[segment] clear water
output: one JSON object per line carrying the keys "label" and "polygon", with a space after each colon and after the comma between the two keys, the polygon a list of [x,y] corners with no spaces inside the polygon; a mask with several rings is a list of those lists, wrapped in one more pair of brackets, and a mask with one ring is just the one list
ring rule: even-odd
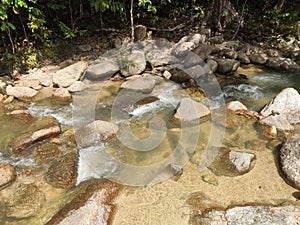
{"label": "clear water", "polygon": [[[199,165],[204,154],[207,143],[215,137],[211,133],[211,121],[201,121],[199,128],[200,132],[196,149],[187,149],[193,156],[191,160],[187,162],[183,173],[178,181],[170,179],[153,186],[142,188],[133,188],[121,194],[115,203],[119,206],[112,224],[187,224],[189,212],[186,205],[186,200],[191,193],[201,191],[225,208],[233,204],[243,205],[249,203],[279,204],[293,200],[292,194],[295,190],[285,183],[278,173],[272,150],[265,147],[264,151],[253,151],[257,161],[255,167],[250,174],[240,177],[230,178],[221,176],[217,177],[219,185],[213,186],[202,181],[202,175],[212,174],[207,170],[199,170]],[[130,125],[133,134],[142,139],[150,136],[148,121],[154,117],[159,117],[164,121],[168,130],[163,142],[152,151],[146,153],[135,151],[117,140],[96,147],[91,147],[79,150],[79,163],[77,183],[94,177],[113,176],[119,167],[106,155],[109,155],[123,163],[138,166],[146,166],[157,163],[169,157],[176,146],[180,144],[180,138],[184,138],[191,142],[195,129],[191,127],[182,135],[180,125],[171,119],[178,104],[186,94],[174,83],[163,82],[153,91],[152,95],[157,96],[160,100],[139,107],[126,104],[121,105],[122,110],[128,114],[128,118],[119,118],[117,122],[121,127],[125,124]],[[60,122],[64,130],[73,127],[73,123],[78,124],[86,124],[91,120],[83,113],[74,114],[74,110],[92,109],[96,119],[111,121],[111,112],[116,100],[118,84],[101,91],[87,91],[81,94],[83,103],[79,109],[72,103],[64,103],[46,100],[32,103],[28,109],[33,116],[38,117],[48,115],[56,117]],[[250,76],[246,82],[235,85],[229,85],[222,87],[224,97],[227,102],[231,100],[238,100],[242,102],[251,110],[259,110],[285,87],[293,87],[300,91],[300,74],[290,73],[279,71],[262,71]],[[29,156],[8,158],[9,149],[9,142],[21,132],[26,126],[9,120],[4,113],[0,118],[0,162],[7,162],[17,167],[21,166],[31,168],[36,166],[35,162]],[[19,174],[18,181],[13,185],[5,189],[3,193],[4,197],[13,192],[20,183],[38,183],[40,188],[47,194],[47,202],[43,205],[41,212],[49,211],[46,218],[51,218],[51,210],[61,207],[59,203],[63,199],[66,203],[70,190],[58,190],[44,183],[44,170],[40,170],[32,176],[24,174]],[[237,136],[239,141],[234,147],[241,150],[245,149],[245,142],[253,140],[263,140],[251,122],[236,129],[227,129],[224,142],[225,146]],[[41,224],[47,220],[41,213],[36,217],[20,221],[10,219],[7,224]],[[97,102],[93,101],[96,92]],[[296,127],[298,132],[300,127]]]}
{"label": "clear water", "polygon": [[234,100],[238,100],[242,102],[251,110],[258,111],[274,97],[282,90],[287,87],[292,87],[300,91],[300,73],[296,73],[281,71],[270,70],[268,71],[262,71],[254,75],[249,75],[247,82],[236,85],[229,85],[222,87],[222,88],[226,101]]}

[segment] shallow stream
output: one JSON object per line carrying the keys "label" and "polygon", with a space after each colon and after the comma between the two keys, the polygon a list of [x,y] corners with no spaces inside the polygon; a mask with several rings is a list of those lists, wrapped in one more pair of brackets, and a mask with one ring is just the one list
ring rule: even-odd
{"label": "shallow stream", "polygon": [[[79,149],[79,160],[77,184],[91,178],[110,177],[118,181],[117,177],[121,175],[115,162],[118,161],[129,165],[146,167],[150,165],[157,164],[171,156],[175,148],[179,145],[185,145],[186,154],[181,161],[183,168],[174,168],[159,175],[169,177],[173,174],[178,174],[169,179],[161,178],[159,183],[145,187],[125,187],[115,201],[116,209],[113,224],[189,224],[196,210],[207,208],[226,208],[233,205],[260,204],[280,204],[292,202],[296,200],[293,194],[296,190],[287,184],[279,174],[276,152],[279,142],[273,141],[262,136],[254,120],[232,116],[233,125],[227,127],[222,146],[220,146],[254,154],[253,168],[249,172],[242,175],[223,176],[214,174],[212,169],[203,168],[199,165],[206,152],[205,148],[208,142],[213,142],[214,136],[211,132],[212,125],[210,120],[204,120],[197,124],[190,124],[184,128],[177,122],[172,119],[175,110],[181,99],[189,95],[177,85],[173,83],[162,81],[151,95],[160,99],[148,104],[140,105],[124,104],[119,106],[123,112],[127,112],[129,116],[115,121],[111,116],[112,108],[119,103],[116,99],[121,82],[108,81],[100,90],[100,86],[95,85],[94,89],[83,92],[77,96],[82,102],[79,109],[75,103],[61,103],[47,100],[31,103],[28,107],[29,112],[35,117],[50,115],[55,117],[60,121],[63,131],[87,123],[93,119],[88,117],[86,113],[89,108],[94,109],[94,118],[109,121],[114,120],[123,130],[128,124],[132,132],[138,139],[146,139],[151,136],[148,121],[154,117],[161,118],[152,124],[154,130],[161,129],[161,120],[166,124],[166,134],[161,138],[157,137],[161,142],[153,150],[144,152],[124,146],[123,142],[117,139],[101,146]],[[28,155],[12,158],[8,154],[10,140],[18,135],[26,125],[11,121],[3,114],[0,119],[1,127],[0,132],[1,162],[7,162],[22,168],[19,180],[1,193],[4,198],[10,195],[20,183],[36,183],[46,194],[46,202],[35,216],[24,220],[2,219],[7,224],[43,224],[51,215],[50,211],[59,206],[58,202],[69,197],[71,191],[53,188],[43,180],[43,167],[39,165]],[[224,97],[226,102],[233,100],[239,100],[251,110],[258,111],[279,92],[286,87],[293,87],[300,91],[300,74],[249,68],[238,72],[248,75],[248,79],[236,84],[227,84],[222,87]],[[149,178],[158,174],[147,171],[144,176]],[[22,171],[34,170],[31,175],[24,175]],[[193,147],[195,131],[200,133]],[[142,177],[130,177],[135,183]],[[224,168],[213,168],[218,172]],[[182,138],[189,139],[182,142]],[[127,172],[124,176],[131,176]],[[177,170],[183,169],[179,174]],[[206,104],[205,100],[199,100]],[[300,127],[296,127],[298,133]]]}

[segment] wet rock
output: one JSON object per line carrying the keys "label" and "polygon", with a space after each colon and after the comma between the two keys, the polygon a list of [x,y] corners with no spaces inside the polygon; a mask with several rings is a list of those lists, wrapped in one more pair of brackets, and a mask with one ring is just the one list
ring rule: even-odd
{"label": "wet rock", "polygon": [[236,170],[240,173],[244,173],[248,171],[249,170],[251,161],[254,159],[254,155],[249,153],[234,151],[230,151],[229,155],[229,159],[231,163],[235,166]]}
{"label": "wet rock", "polygon": [[24,100],[32,98],[38,93],[37,91],[29,87],[24,87],[16,86],[14,87],[10,85],[8,87],[7,85],[6,91],[7,95],[9,95],[19,99]]}
{"label": "wet rock", "polygon": [[50,137],[54,137],[60,134],[61,130],[57,119],[51,116],[43,116],[45,117],[41,117],[34,122],[24,133],[19,136],[13,141],[11,145],[12,147],[12,151],[16,154],[17,154],[21,152],[33,144],[37,142],[42,141]]}
{"label": "wet rock", "polygon": [[159,98],[154,96],[148,96],[144,98],[135,103],[137,105],[143,105],[151,103],[159,100]]}
{"label": "wet rock", "polygon": [[128,90],[132,90],[144,93],[151,93],[154,88],[156,83],[155,79],[149,76],[145,77],[143,77],[133,80],[129,80],[125,82],[121,85],[121,88],[128,89]]}
{"label": "wet rock", "polygon": [[233,111],[233,112],[236,111],[248,111],[247,107],[240,102],[238,101],[232,101],[226,104],[228,110]]}
{"label": "wet rock", "polygon": [[137,41],[142,41],[146,39],[147,35],[147,27],[143,25],[136,25],[134,28],[134,40]]}
{"label": "wet rock", "polygon": [[15,170],[13,166],[9,164],[3,163],[1,163],[0,166],[0,188],[1,188],[10,184],[11,183],[16,179],[17,175]]}
{"label": "wet rock", "polygon": [[251,62],[255,63],[256,64],[264,64],[266,63],[268,58],[266,54],[264,53],[252,53],[254,54],[250,54],[250,58]]}
{"label": "wet rock", "polygon": [[209,67],[212,72],[212,73],[216,72],[218,67],[218,63],[214,60],[210,59],[208,59],[206,63],[208,67]]}
{"label": "wet rock", "polygon": [[300,122],[300,96],[298,92],[293,88],[287,88],[283,90],[261,110],[260,114],[262,115],[261,123],[266,125],[273,126],[272,125],[281,130],[286,130],[290,131],[295,130],[291,124],[296,124]]}
{"label": "wet rock", "polygon": [[218,64],[217,72],[222,73],[220,74],[225,74],[230,72],[235,71],[237,70],[240,64],[239,61],[238,61],[231,59],[219,59],[217,60]]}
{"label": "wet rock", "polygon": [[243,206],[237,206],[229,209],[225,211],[217,209],[214,209],[204,213],[202,216],[198,217],[198,224],[207,225],[225,225],[229,224],[240,225],[274,224],[297,224],[300,219],[300,207],[296,206],[289,205],[289,206]]}
{"label": "wet rock", "polygon": [[15,191],[7,200],[7,205],[6,216],[9,218],[19,219],[28,218],[33,216],[36,215],[43,206],[45,202],[45,196],[43,192],[35,185],[34,184],[30,184],[28,185],[24,185],[20,188]]}
{"label": "wet rock", "polygon": [[197,55],[204,61],[206,60],[208,56],[212,53],[213,49],[214,48],[210,45],[204,44],[200,44],[198,47],[193,50],[193,52]]}
{"label": "wet rock", "polygon": [[215,175],[209,174],[204,175],[202,176],[202,180],[207,183],[217,186],[218,186],[218,179]]}
{"label": "wet rock", "polygon": [[52,98],[54,98],[62,100],[68,100],[72,98],[71,94],[69,93],[68,89],[64,88],[58,88],[56,89],[55,89],[52,96],[54,97]]}
{"label": "wet rock", "polygon": [[212,172],[218,176],[234,176],[241,175],[247,172],[253,168],[253,164],[252,166],[251,163],[255,157],[254,156],[254,155],[249,153],[237,151],[234,151],[228,148],[221,147],[218,154],[215,158],[211,165],[210,164],[209,168]]}
{"label": "wet rock", "polygon": [[61,151],[58,145],[47,142],[48,143],[43,143],[43,144],[34,148],[34,152],[33,154],[37,163],[42,164],[46,164],[56,159],[61,155]]}
{"label": "wet rock", "polygon": [[55,72],[53,76],[53,83],[59,86],[60,87],[67,87],[74,83],[76,81],[80,79],[84,73],[88,66],[88,62],[82,61],[80,61],[78,62]]}
{"label": "wet rock", "polygon": [[102,225],[109,224],[113,216],[115,206],[114,206],[112,202],[115,196],[117,195],[121,188],[121,185],[114,183],[108,181],[104,179],[100,179],[96,180],[94,179],[82,183],[79,185],[72,191],[70,199],[64,205],[47,223],[49,225],[62,225],[79,224]]}
{"label": "wet rock", "polygon": [[26,110],[15,110],[7,114],[8,115],[12,118],[15,119],[17,119],[23,122],[24,123],[30,123],[34,122],[35,118]]}
{"label": "wet rock", "polygon": [[242,52],[238,52],[237,58],[241,63],[245,64],[249,64],[250,62],[250,58],[245,54],[247,53]]}
{"label": "wet rock", "polygon": [[137,50],[135,50],[127,56],[122,58],[119,63],[120,65],[120,70],[122,75],[126,77],[139,74],[143,72],[146,68],[146,59],[143,51]]}
{"label": "wet rock", "polygon": [[285,141],[280,150],[280,156],[281,168],[285,175],[285,176],[290,183],[294,186],[299,189],[300,187],[300,135],[296,134]]}
{"label": "wet rock", "polygon": [[80,128],[75,132],[75,136],[77,143],[80,147],[88,147],[92,145],[94,145],[101,142],[106,142],[113,138],[116,134],[118,131],[118,126],[112,123],[104,121],[98,120],[95,121],[85,126]]}
{"label": "wet rock", "polygon": [[174,116],[175,119],[181,121],[193,121],[207,116],[211,113],[209,109],[204,105],[189,98],[186,98],[182,99],[178,107]]}
{"label": "wet rock", "polygon": [[80,92],[86,89],[87,87],[84,83],[80,81],[77,81],[75,82],[70,86],[66,89],[70,92]]}
{"label": "wet rock", "polygon": [[105,80],[113,75],[119,71],[119,67],[117,63],[113,61],[101,61],[101,62],[91,65],[88,67],[85,73],[85,77],[89,78],[87,79],[98,80]]}
{"label": "wet rock", "polygon": [[64,189],[69,188],[75,186],[76,182],[77,175],[78,161],[78,157],[76,153],[69,153],[65,155],[64,155],[54,162],[52,164],[49,168],[46,174],[46,181],[54,187],[57,188],[62,188]]}
{"label": "wet rock", "polygon": [[266,150],[266,141],[259,139],[252,139],[245,142],[245,146],[248,150],[249,149],[257,151],[261,151]]}

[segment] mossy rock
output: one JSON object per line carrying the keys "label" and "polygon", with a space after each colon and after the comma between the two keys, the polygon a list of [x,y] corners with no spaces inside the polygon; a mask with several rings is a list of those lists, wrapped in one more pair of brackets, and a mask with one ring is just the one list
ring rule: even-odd
{"label": "mossy rock", "polygon": [[45,202],[45,196],[43,192],[39,190],[37,186],[33,184],[28,184],[30,185],[25,185],[20,188],[13,193],[8,199],[7,202],[7,206],[6,217],[19,219],[28,218],[33,216],[36,215],[41,208]]}
{"label": "mossy rock", "polygon": [[78,157],[77,153],[72,153],[67,154],[63,156],[59,159],[53,162],[51,166],[49,168],[46,174],[46,181],[51,185],[56,188],[62,188],[64,189],[69,188],[75,186],[76,182],[77,175],[78,161]]}

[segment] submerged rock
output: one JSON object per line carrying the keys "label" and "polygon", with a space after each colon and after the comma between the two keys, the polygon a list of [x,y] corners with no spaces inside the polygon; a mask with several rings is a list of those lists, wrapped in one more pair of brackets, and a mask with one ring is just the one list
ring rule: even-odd
{"label": "submerged rock", "polygon": [[12,147],[12,151],[16,154],[20,153],[21,152],[33,144],[39,141],[42,141],[48,138],[58,136],[61,132],[61,131],[58,120],[55,118],[51,116],[43,116],[45,117],[41,117],[30,126],[24,133],[19,136],[13,141],[11,145]]}
{"label": "submerged rock", "polygon": [[33,184],[28,184],[30,185],[24,185],[20,188],[15,191],[7,200],[7,205],[6,216],[9,218],[19,219],[28,218],[33,216],[37,214],[42,207],[45,202],[45,195],[37,186]]}
{"label": "submerged rock", "polygon": [[102,179],[97,180],[93,179],[82,183],[72,190],[70,198],[61,208],[56,214],[52,216],[50,220],[46,223],[49,225],[63,225],[78,224],[105,225],[110,224],[114,211],[115,207],[112,202],[114,198],[118,193],[121,188],[121,185]]}
{"label": "submerged rock", "polygon": [[77,174],[78,161],[78,157],[76,153],[69,153],[61,157],[50,166],[47,172],[46,177],[46,181],[54,187],[57,188],[69,188],[75,186],[76,182]]}
{"label": "submerged rock", "polygon": [[296,134],[284,142],[284,143],[281,148],[279,153],[280,157],[281,168],[285,176],[290,183],[294,186],[299,189],[300,187],[300,135]]}
{"label": "submerged rock", "polygon": [[186,98],[182,99],[178,107],[174,116],[174,118],[180,121],[193,121],[207,116],[211,113],[209,109],[204,105],[189,98]]}
{"label": "submerged rock", "polygon": [[53,83],[59,86],[60,87],[67,87],[74,83],[75,81],[79,80],[87,68],[88,66],[88,62],[82,61],[80,61],[78,62],[55,72],[53,76]]}
{"label": "submerged rock", "polygon": [[106,142],[113,138],[116,134],[118,131],[118,126],[112,123],[100,120],[97,120],[87,125],[80,128],[75,132],[75,136],[77,144],[81,147],[88,147],[96,144],[102,142]]}
{"label": "submerged rock", "polygon": [[219,176],[234,176],[241,175],[247,172],[253,168],[251,164],[255,157],[254,154],[232,150],[227,148],[221,147],[219,152],[212,163],[209,167],[210,170],[214,173]]}
{"label": "submerged rock", "polygon": [[15,110],[7,114],[10,117],[14,119],[17,119],[23,122],[24,123],[30,123],[34,122],[35,118],[26,110]]}
{"label": "submerged rock", "polygon": [[1,163],[0,166],[0,188],[1,188],[11,183],[15,180],[17,175],[15,170],[13,166],[9,164],[3,163]]}

